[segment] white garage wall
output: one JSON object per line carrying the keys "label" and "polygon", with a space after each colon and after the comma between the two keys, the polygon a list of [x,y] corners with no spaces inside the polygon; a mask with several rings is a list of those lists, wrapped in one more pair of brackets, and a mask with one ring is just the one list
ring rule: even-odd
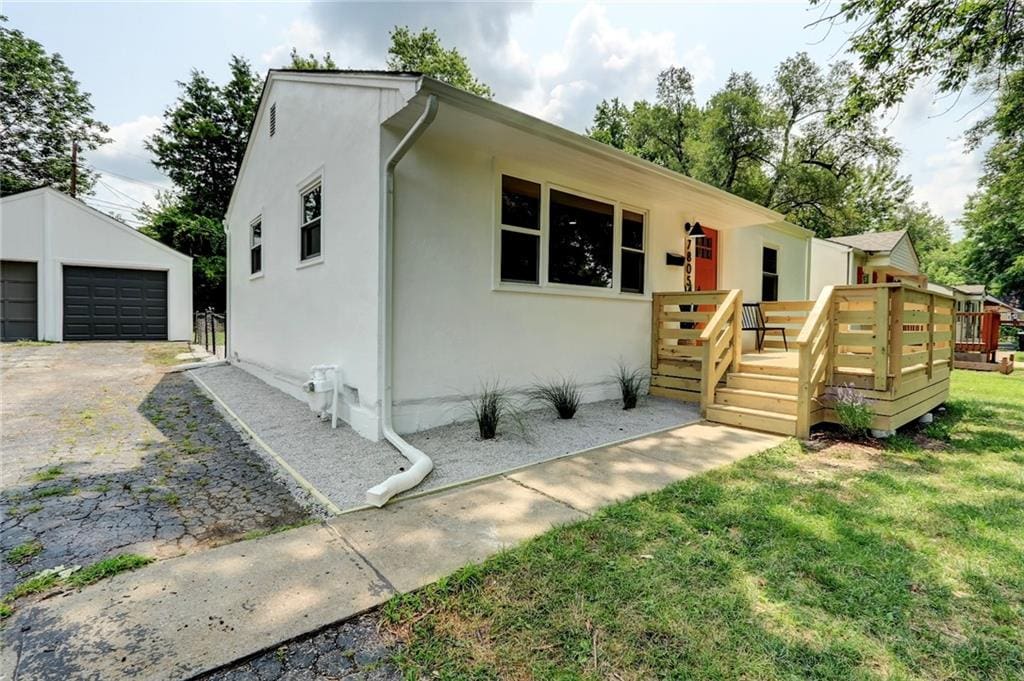
{"label": "white garage wall", "polygon": [[73,265],[166,271],[168,276],[168,340],[190,340],[192,336],[192,269],[191,258],[137,232],[132,228],[57,191],[48,188],[4,198],[2,202],[0,254],[4,259],[27,260],[39,263],[39,332],[41,340],[62,341],[63,318],[62,291],[62,269],[64,265]]}

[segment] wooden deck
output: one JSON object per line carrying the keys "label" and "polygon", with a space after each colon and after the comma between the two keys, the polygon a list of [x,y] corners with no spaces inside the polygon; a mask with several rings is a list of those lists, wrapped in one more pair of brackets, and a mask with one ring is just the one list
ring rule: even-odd
{"label": "wooden deck", "polygon": [[838,421],[832,406],[835,385],[855,386],[869,399],[875,414],[872,429],[890,431],[922,415],[947,399],[953,356],[953,298],[903,284],[827,287],[816,301],[784,301],[765,305],[768,324],[787,324],[788,352],[780,339],[760,353],[743,353],[740,326],[742,291],[655,294],[652,318],[651,394],[698,402],[709,420],[806,438],[813,424]]}

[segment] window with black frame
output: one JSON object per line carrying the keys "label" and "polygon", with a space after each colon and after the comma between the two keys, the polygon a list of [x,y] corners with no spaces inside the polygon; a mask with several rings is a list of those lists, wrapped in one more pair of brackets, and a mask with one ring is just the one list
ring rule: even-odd
{"label": "window with black frame", "polygon": [[541,184],[507,175],[502,175],[500,249],[500,277],[502,282],[539,284],[541,195]]}
{"label": "window with black frame", "polygon": [[761,301],[778,301],[778,249],[766,246],[763,247],[762,262],[762,290]]}
{"label": "window with black frame", "polygon": [[645,255],[644,251],[645,223],[645,215],[623,208],[622,213],[622,235],[620,291],[630,293],[644,293]]}
{"label": "window with black frame", "polygon": [[548,281],[555,283],[604,288],[610,288],[612,284],[614,245],[614,206],[609,204],[552,189],[550,193],[549,218],[549,254]]}
{"label": "window with black frame", "polygon": [[257,274],[262,272],[262,226],[261,219],[258,219],[250,225],[250,264],[251,274]]}
{"label": "window with black frame", "polygon": [[317,183],[301,193],[300,260],[307,260],[321,255],[321,226],[322,204],[322,189],[321,184]]}

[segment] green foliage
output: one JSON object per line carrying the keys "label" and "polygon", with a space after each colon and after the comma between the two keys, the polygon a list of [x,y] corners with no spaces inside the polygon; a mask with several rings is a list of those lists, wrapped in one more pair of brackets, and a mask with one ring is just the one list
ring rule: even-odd
{"label": "green foliage", "polygon": [[874,418],[874,413],[868,400],[852,384],[837,386],[831,390],[831,396],[830,403],[837,416],[844,431],[851,437],[860,437],[870,428]]}
{"label": "green foliage", "polygon": [[[8,28],[6,17],[0,16],[0,102],[0,193],[6,194],[49,184],[66,193],[70,188],[72,142],[77,141],[81,152],[92,150],[109,141],[104,135],[109,128],[92,117],[93,109],[89,94],[81,91],[73,73],[59,54],[48,54],[40,43],[27,37],[19,30]],[[78,193],[88,193],[95,181],[95,173],[79,165]]]}
{"label": "green foliage", "polygon": [[[960,93],[970,84],[994,92],[1001,78],[1024,64],[1024,10],[1018,0],[988,0],[976,2],[957,0],[913,0],[895,3],[888,0],[842,0],[835,9],[814,23],[819,24],[845,24],[853,28],[848,38],[849,50],[857,55],[860,68],[851,74],[849,95],[844,106],[845,115],[854,117],[899,104],[919,80],[930,77],[940,93]],[[826,11],[833,10],[826,0],[811,0],[814,5],[826,5]]]}
{"label": "green foliage", "polygon": [[14,547],[7,553],[6,558],[7,562],[16,565],[21,565],[42,552],[44,546],[37,540],[32,540]]}
{"label": "green foliage", "polygon": [[298,70],[331,70],[339,68],[331,56],[330,52],[326,52],[322,60],[311,53],[307,56],[302,56],[298,53],[297,49],[293,47],[290,56],[290,63],[286,68]]}
{"label": "green foliage", "polygon": [[824,70],[802,52],[780,63],[770,84],[760,84],[748,73],[732,74],[725,85],[701,107],[694,100],[691,75],[684,68],[672,67],[658,76],[658,94],[655,102],[639,101],[629,106],[617,99],[602,101],[597,107],[589,136],[771,208],[821,237],[909,228],[920,253],[944,249],[950,244],[947,226],[926,208],[912,203],[910,180],[897,171],[901,150],[869,116],[843,118],[832,115],[845,95],[851,67],[842,61]]}
{"label": "green foliage", "polygon": [[576,381],[572,378],[561,378],[536,384],[531,391],[531,397],[546,404],[555,410],[559,418],[565,420],[572,419],[577,411],[582,401],[582,392]]}
{"label": "green foliage", "polygon": [[82,587],[113,576],[123,572],[133,570],[153,562],[155,558],[134,554],[121,554],[95,563],[73,573],[68,577],[67,582],[70,586]]}
{"label": "green foliage", "polygon": [[983,126],[974,131],[977,136],[988,134],[994,139],[986,155],[984,165],[985,171],[979,183],[979,191],[970,197],[963,220],[968,244],[968,263],[972,272],[997,295],[1024,305],[1024,68],[1004,79],[995,113]]}
{"label": "green foliage", "polygon": [[624,410],[629,410],[635,408],[639,397],[643,392],[643,388],[647,378],[646,372],[640,368],[631,369],[624,364],[620,362],[617,368],[615,376],[616,381],[619,387],[622,398]]}
{"label": "green foliage", "polygon": [[503,385],[497,382],[482,384],[479,395],[466,398],[478,427],[480,438],[484,440],[493,439],[496,435],[499,427],[503,421],[510,417],[518,418],[518,410],[511,399],[508,389]]}
{"label": "green foliage", "polygon": [[429,76],[453,86],[483,97],[492,98],[494,93],[489,86],[480,82],[473,74],[465,57],[455,48],[445,49],[434,30],[423,28],[419,33],[414,33],[406,26],[397,26],[390,32],[391,44],[388,50],[387,69],[394,71],[416,72]]}
{"label": "green foliage", "polygon": [[32,475],[33,480],[42,482],[52,480],[60,476],[64,472],[60,466],[52,466],[48,468],[40,471]]}

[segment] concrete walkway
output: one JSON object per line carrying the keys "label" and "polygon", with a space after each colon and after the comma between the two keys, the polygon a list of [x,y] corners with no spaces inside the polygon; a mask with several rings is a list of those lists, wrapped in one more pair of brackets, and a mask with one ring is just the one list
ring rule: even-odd
{"label": "concrete walkway", "polygon": [[7,624],[3,662],[6,679],[181,679],[202,673],[377,606],[395,594],[422,587],[468,563],[481,561],[499,550],[537,535],[553,526],[582,519],[607,504],[641,494],[774,446],[785,438],[702,422],[627,443],[552,461],[438,493],[397,502],[379,510],[358,511],[336,517],[329,522],[165,561],[23,609]]}

